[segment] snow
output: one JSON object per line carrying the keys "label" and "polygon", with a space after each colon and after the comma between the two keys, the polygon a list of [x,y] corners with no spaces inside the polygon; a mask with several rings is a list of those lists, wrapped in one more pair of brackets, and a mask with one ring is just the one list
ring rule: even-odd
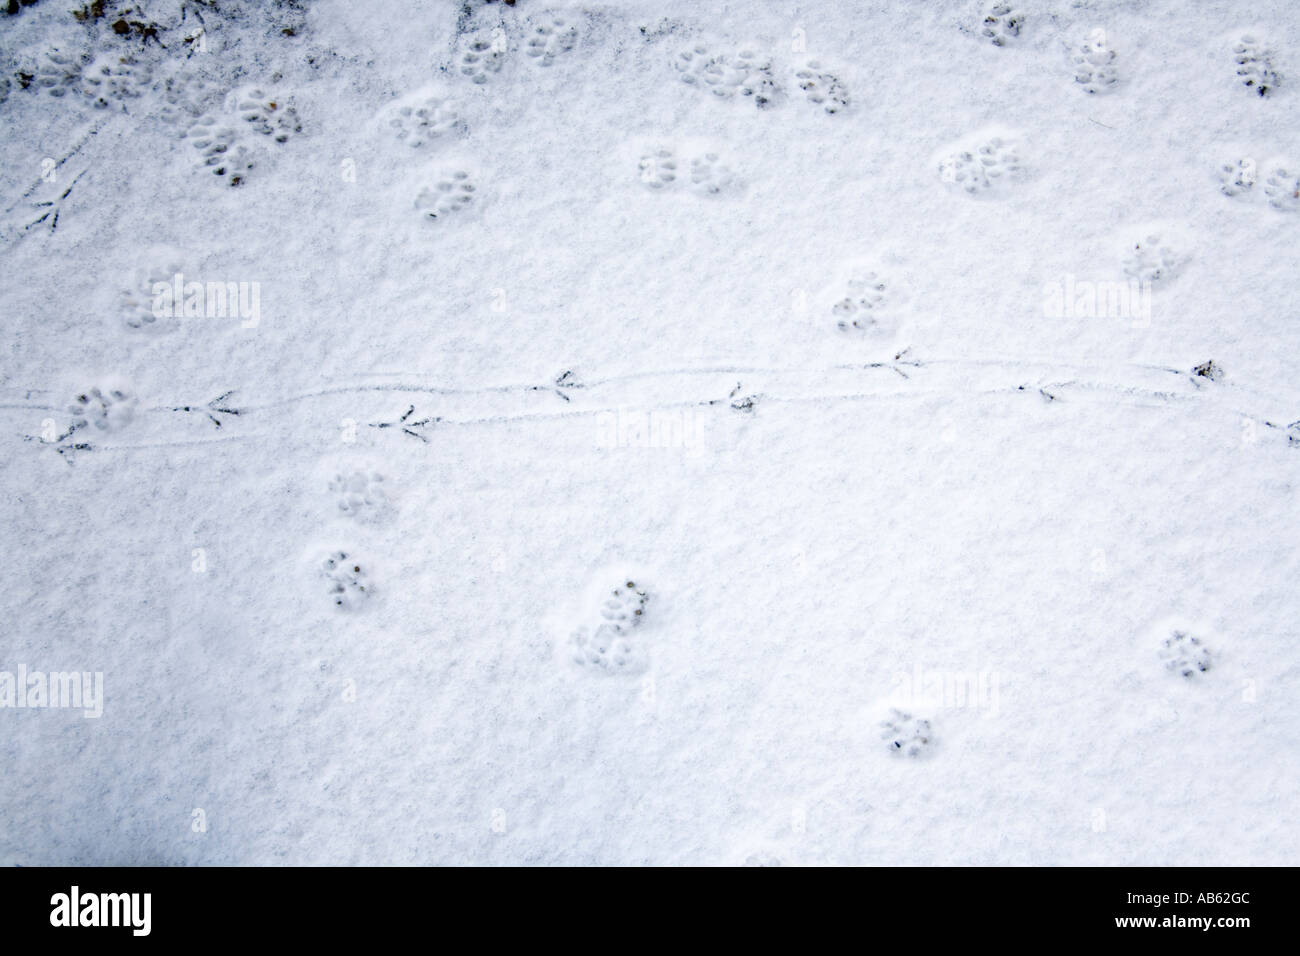
{"label": "snow", "polygon": [[[1300,389],[1296,384],[1300,25],[1292,3],[1255,3],[1246,22],[1224,4],[1014,3],[988,37],[982,4],[529,3],[142,3],[161,44],[46,1],[2,19],[0,301],[7,343],[0,379],[8,579],[0,674],[37,671],[103,673],[103,710],[0,706],[0,862],[11,864],[1284,864],[1297,856]],[[151,316],[149,289],[180,272],[204,315]],[[1053,310],[1047,289],[1068,279],[1100,305]],[[1103,305],[1129,281],[1144,282],[1150,315]],[[231,282],[227,308],[211,315],[208,295]]]}

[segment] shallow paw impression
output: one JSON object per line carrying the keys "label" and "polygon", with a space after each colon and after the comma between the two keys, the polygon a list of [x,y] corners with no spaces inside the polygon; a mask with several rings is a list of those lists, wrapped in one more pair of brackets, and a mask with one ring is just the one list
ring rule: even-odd
{"label": "shallow paw impression", "polygon": [[1086,92],[1093,95],[1108,92],[1114,88],[1118,80],[1116,57],[1115,51],[1107,46],[1105,36],[1098,29],[1073,52],[1074,80]]}
{"label": "shallow paw impression", "polygon": [[821,107],[828,114],[835,114],[847,109],[850,103],[850,98],[848,90],[839,78],[827,69],[817,60],[809,60],[795,71],[796,82],[809,101]]}
{"label": "shallow paw impression", "polygon": [[893,286],[893,280],[882,271],[875,269],[858,269],[843,282],[843,294],[831,305],[831,314],[839,330],[848,333],[859,333],[875,337],[891,337],[898,329],[895,305],[897,294]]}
{"label": "shallow paw impression", "polygon": [[721,98],[751,97],[756,107],[764,109],[773,104],[779,93],[770,59],[760,53],[756,47],[743,47],[734,54],[718,52],[705,42],[698,42],[679,52],[672,62],[683,82]]}
{"label": "shallow paw impression", "polygon": [[1123,260],[1124,274],[1141,283],[1167,282],[1178,274],[1186,258],[1178,244],[1166,238],[1159,232],[1149,232],[1131,244]]}
{"label": "shallow paw impression", "polygon": [[382,519],[388,512],[390,504],[383,475],[375,471],[359,469],[336,474],[329,484],[329,490],[335,498],[340,513],[357,521],[370,522]]}
{"label": "shallow paw impression", "polygon": [[256,164],[254,151],[243,142],[239,130],[210,116],[202,116],[187,130],[186,139],[199,155],[198,168],[211,172],[232,188],[245,184]]}
{"label": "shallow paw impression", "polygon": [[466,169],[451,169],[443,172],[437,176],[433,184],[422,189],[415,199],[415,207],[427,221],[438,221],[462,214],[475,203],[477,188],[472,174]]}
{"label": "shallow paw impression", "polygon": [[934,737],[929,720],[917,718],[907,712],[891,707],[890,715],[880,724],[882,739],[891,753],[916,758],[928,753],[934,745]]}
{"label": "shallow paw impression", "polygon": [[379,125],[390,132],[397,141],[416,150],[431,143],[453,137],[462,127],[456,110],[449,100],[430,91],[417,91],[390,104],[379,113]]}
{"label": "shallow paw impression", "polygon": [[524,49],[525,54],[540,66],[551,66],[557,58],[571,51],[577,42],[578,32],[576,27],[557,14],[546,14],[533,21]]}
{"label": "shallow paw impression", "polygon": [[1189,680],[1210,670],[1212,665],[1212,653],[1200,638],[1185,630],[1175,629],[1161,642],[1159,656],[1167,670]]}
{"label": "shallow paw impression", "polygon": [[960,146],[939,160],[940,179],[945,183],[970,195],[995,194],[1006,188],[1022,172],[1017,145],[1007,136],[995,135],[977,143]]}

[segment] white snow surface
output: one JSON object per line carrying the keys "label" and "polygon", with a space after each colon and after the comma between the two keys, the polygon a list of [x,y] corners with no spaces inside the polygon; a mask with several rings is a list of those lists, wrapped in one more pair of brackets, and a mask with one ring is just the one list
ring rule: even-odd
{"label": "white snow surface", "polygon": [[[161,44],[45,1],[0,19],[3,350],[0,401],[6,572],[0,670],[103,672],[104,710],[0,707],[0,862],[8,864],[1295,864],[1300,679],[1300,241],[1300,8],[1288,0],[1240,5],[1179,0],[1015,3],[1019,33],[984,36],[985,4],[654,2],[142,2]],[[154,317],[148,289],[180,268],[188,281],[257,283],[258,316]],[[1150,278],[1148,319],[1044,306],[1051,283],[1119,285]],[[1116,82],[1075,80],[1082,44]],[[1267,95],[1237,75],[1244,36]]]}

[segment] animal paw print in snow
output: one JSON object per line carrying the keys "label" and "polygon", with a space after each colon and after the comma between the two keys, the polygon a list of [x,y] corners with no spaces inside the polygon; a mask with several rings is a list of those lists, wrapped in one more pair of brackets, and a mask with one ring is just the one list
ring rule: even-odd
{"label": "animal paw print in snow", "polygon": [[1243,158],[1238,160],[1222,164],[1216,171],[1216,177],[1219,184],[1220,192],[1229,197],[1235,197],[1250,193],[1256,181],[1257,175],[1256,165],[1253,159]]}
{"label": "animal paw print in snow", "polygon": [[896,332],[896,324],[889,316],[890,288],[885,276],[875,271],[867,271],[859,276],[851,277],[846,284],[846,294],[833,305],[831,310],[840,331],[863,333],[875,336],[887,336]]}
{"label": "animal paw print in snow", "polygon": [[1300,178],[1283,166],[1273,167],[1266,180],[1264,192],[1271,206],[1280,211],[1293,211],[1300,207]]}
{"label": "animal paw print in snow", "polygon": [[53,97],[62,97],[72,90],[78,89],[82,83],[83,58],[66,52],[56,47],[44,53],[37,66],[35,76],[31,84],[38,92],[47,94]]}
{"label": "animal paw print in snow", "polygon": [[809,101],[822,107],[825,112],[833,115],[847,108],[850,101],[848,90],[835,74],[825,70],[817,60],[809,60],[795,72],[795,77],[800,89],[804,91]]}
{"label": "animal paw print in snow", "polygon": [[465,210],[474,202],[476,188],[469,172],[464,170],[454,170],[440,176],[433,186],[424,188],[416,198],[415,206],[425,218],[431,221],[438,221]]}
{"label": "animal paw print in snow", "polygon": [[1125,274],[1141,283],[1168,281],[1176,275],[1182,263],[1182,256],[1168,243],[1157,234],[1151,234],[1133,243],[1125,258],[1124,265]]}
{"label": "animal paw print in snow", "polygon": [[530,36],[525,44],[524,53],[540,66],[549,66],[553,64],[556,58],[571,51],[576,44],[578,32],[576,27],[567,23],[562,17],[547,13],[532,24]]}
{"label": "animal paw print in snow", "polygon": [[457,113],[449,101],[439,96],[421,92],[398,101],[385,108],[381,118],[381,124],[390,130],[398,141],[416,149],[423,147],[431,142],[449,137],[461,128],[461,124]]}
{"label": "animal paw print in snow", "polygon": [[1199,673],[1207,672],[1211,667],[1211,653],[1201,639],[1182,630],[1175,630],[1161,643],[1160,656],[1166,669],[1187,679],[1191,679]]}
{"label": "animal paw print in snow", "polygon": [[487,82],[490,74],[495,74],[501,71],[508,49],[508,44],[502,29],[498,26],[490,31],[482,30],[469,34],[465,37],[465,49],[459,59],[459,72],[470,78],[473,83],[481,85]]}
{"label": "animal paw print in snow", "polygon": [[581,627],[571,635],[570,643],[573,661],[583,667],[608,674],[641,672],[647,664],[647,657],[640,641],[634,638],[634,632],[642,622],[644,610],[648,597],[645,591],[638,588],[634,581],[628,580],[610,591],[599,607],[599,620],[592,629]]}
{"label": "animal paw print in snow", "polygon": [[881,723],[881,739],[885,741],[890,752],[916,758],[928,751],[935,744],[929,720],[915,718],[910,714],[894,708],[887,719]]}
{"label": "animal paw print in snow", "polygon": [[784,866],[781,858],[771,853],[765,852],[758,852],[748,855],[743,864],[746,867],[779,867]]}
{"label": "animal paw print in snow", "polygon": [[357,470],[349,473],[339,473],[330,482],[329,489],[337,498],[337,503],[341,513],[362,522],[377,521],[388,512],[389,502],[385,489],[383,474],[366,470]]}
{"label": "animal paw print in snow", "polygon": [[719,195],[737,183],[737,178],[729,166],[722,161],[717,153],[709,152],[690,159],[690,183],[693,190],[704,195]]}
{"label": "animal paw print in snow", "polygon": [[245,87],[231,94],[229,106],[252,130],[260,134],[270,136],[275,142],[285,143],[294,135],[301,132],[302,126],[296,109],[281,96],[267,93],[257,87]]}
{"label": "animal paw print in snow", "polygon": [[945,157],[940,164],[940,176],[944,182],[957,187],[972,195],[987,193],[996,189],[1016,175],[1020,169],[1019,157],[1014,144],[1000,137],[993,137],[972,150],[964,149]]}
{"label": "animal paw print in snow", "polygon": [[371,594],[367,577],[360,564],[355,557],[344,551],[338,551],[327,556],[321,564],[321,571],[327,582],[329,595],[335,606],[341,609],[349,610],[358,609]]}
{"label": "animal paw print in snow", "polygon": [[147,63],[138,62],[130,56],[114,56],[105,54],[95,59],[85,70],[82,77],[82,90],[92,101],[95,108],[122,107],[127,101],[138,98],[150,89],[152,82],[152,71]]}
{"label": "animal paw print in snow", "polygon": [[673,184],[677,177],[677,161],[674,151],[666,147],[652,150],[642,155],[639,161],[639,173],[641,182],[652,190],[660,190]]}
{"label": "animal paw print in snow", "polygon": [[244,184],[255,164],[252,151],[240,141],[240,137],[236,130],[221,123],[211,116],[203,116],[198,119],[185,135],[187,139],[200,155],[199,167],[208,170],[232,187],[237,187]]}
{"label": "animal paw print in snow", "polygon": [[1024,24],[1024,16],[1010,3],[997,0],[986,7],[980,30],[981,35],[994,45],[1000,47],[1011,45],[1018,40]]}
{"label": "animal paw print in snow", "polygon": [[1108,92],[1114,88],[1118,80],[1118,76],[1115,52],[1107,46],[1104,35],[1099,30],[1095,32],[1077,48],[1073,56],[1075,71],[1074,80],[1086,92],[1093,95]]}
{"label": "animal paw print in snow", "polygon": [[1277,89],[1281,79],[1272,65],[1272,52],[1268,47],[1251,35],[1243,35],[1233,46],[1234,59],[1236,66],[1236,74],[1243,85],[1252,90],[1260,97],[1267,97]]}
{"label": "animal paw print in snow", "polygon": [[137,402],[134,392],[125,382],[116,381],[92,387],[75,395],[67,409],[75,428],[91,426],[100,431],[111,432],[122,430],[132,420]]}
{"label": "animal paw print in snow", "polygon": [[126,287],[121,290],[118,297],[118,318],[127,329],[138,331],[159,331],[171,327],[175,324],[154,314],[154,288],[156,284],[163,283],[171,284],[175,275],[187,271],[179,256],[170,256],[160,260],[148,267],[135,270],[130,276]]}

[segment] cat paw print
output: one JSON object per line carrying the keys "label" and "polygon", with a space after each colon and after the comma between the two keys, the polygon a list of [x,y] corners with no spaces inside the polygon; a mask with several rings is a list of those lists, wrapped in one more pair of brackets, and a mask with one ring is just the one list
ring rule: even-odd
{"label": "cat paw print", "polygon": [[648,149],[641,156],[638,163],[640,181],[649,189],[658,191],[675,184],[678,175],[676,154],[673,149],[666,147]]}
{"label": "cat paw print", "polygon": [[897,333],[899,325],[895,306],[898,296],[891,278],[882,271],[874,269],[860,269],[845,280],[842,293],[831,306],[832,317],[838,329],[843,332],[879,338],[889,338]]}
{"label": "cat paw print", "polygon": [[340,514],[364,523],[372,523],[385,519],[391,507],[384,476],[376,471],[365,469],[337,473],[329,484],[329,491],[334,496]]}
{"label": "cat paw print", "polygon": [[540,66],[547,67],[552,65],[556,59],[572,51],[578,39],[578,29],[556,13],[548,13],[534,19],[530,25],[528,38],[524,45],[524,52],[534,62]]}
{"label": "cat paw print", "polygon": [[255,133],[267,136],[278,143],[284,143],[303,130],[296,108],[283,96],[256,86],[248,86],[231,92],[226,107]]}
{"label": "cat paw print", "polygon": [[231,187],[238,187],[246,183],[255,165],[255,157],[252,149],[245,144],[239,130],[211,116],[202,116],[187,130],[186,139],[198,153],[198,168],[209,172]]}
{"label": "cat paw print", "polygon": [[1178,243],[1165,237],[1159,232],[1148,232],[1130,244],[1123,261],[1124,272],[1130,278],[1144,284],[1166,282],[1177,276],[1187,258]]}
{"label": "cat paw print", "polygon": [[1222,163],[1214,173],[1221,193],[1230,197],[1249,196],[1257,179],[1257,170],[1255,160],[1248,158],[1242,158]]}
{"label": "cat paw print", "polygon": [[85,69],[82,75],[82,91],[92,102],[95,107],[101,109],[124,109],[129,101],[137,99],[149,91],[153,82],[153,73],[148,63],[139,61],[132,57],[104,54],[92,61]]}
{"label": "cat paw print", "polygon": [[810,102],[819,106],[828,114],[833,115],[847,109],[850,103],[850,97],[847,88],[835,74],[824,68],[819,60],[809,60],[795,71],[795,81]]}
{"label": "cat paw print", "polygon": [[73,429],[90,427],[102,432],[116,432],[126,427],[133,419],[138,401],[136,394],[129,384],[123,379],[116,378],[107,380],[75,394],[67,407],[67,411],[72,420]]}
{"label": "cat paw print", "polygon": [[1275,209],[1285,212],[1295,211],[1300,205],[1300,179],[1289,165],[1281,163],[1272,163],[1264,184],[1264,193],[1270,205]]}
{"label": "cat paw print", "polygon": [[448,140],[463,130],[463,125],[453,104],[446,98],[429,91],[418,91],[390,104],[380,112],[379,125],[390,132],[398,142],[415,149],[423,148],[431,143]]}
{"label": "cat paw print", "polygon": [[1279,86],[1282,80],[1272,65],[1273,52],[1266,43],[1251,34],[1244,34],[1233,45],[1233,55],[1238,81],[1260,97],[1269,97]]}
{"label": "cat paw print", "polygon": [[648,656],[637,632],[643,622],[648,595],[634,580],[625,580],[607,591],[600,600],[590,623],[575,630],[570,637],[571,658],[579,667],[606,674],[634,674],[643,671],[648,663]]}
{"label": "cat paw print", "polygon": [[58,98],[81,89],[85,62],[85,56],[71,53],[59,48],[52,48],[42,55],[36,67],[34,76],[30,84],[37,92]]}
{"label": "cat paw print", "polygon": [[881,737],[890,753],[915,758],[921,757],[929,753],[935,744],[935,740],[929,720],[917,718],[906,712],[893,707],[887,719],[880,723]]}
{"label": "cat paw print", "polygon": [[149,264],[135,269],[130,272],[124,285],[118,292],[116,304],[116,317],[126,330],[145,332],[159,332],[175,328],[175,320],[154,309],[155,289],[161,284],[172,286],[175,275],[193,271],[188,269],[184,256],[177,252],[168,251],[153,254]]}
{"label": "cat paw print", "polygon": [[1184,629],[1175,629],[1162,641],[1159,650],[1159,656],[1166,670],[1186,679],[1191,679],[1210,670],[1212,665],[1212,653],[1199,637]]}
{"label": "cat paw print", "polygon": [[717,152],[706,152],[692,158],[690,162],[689,179],[692,190],[702,195],[720,195],[730,191],[738,185],[739,179],[730,166],[720,158]]}
{"label": "cat paw print", "polygon": [[1025,18],[1015,5],[1004,0],[997,0],[986,5],[979,30],[981,36],[993,45],[999,47],[1011,46],[1018,41],[1024,26]]}
{"label": "cat paw print", "polygon": [[1074,81],[1087,93],[1091,95],[1103,94],[1114,89],[1118,81],[1117,57],[1115,51],[1108,46],[1103,31],[1095,30],[1074,51],[1072,56],[1074,67]]}
{"label": "cat paw print", "polygon": [[167,125],[185,131],[204,115],[207,108],[219,94],[218,88],[198,73],[180,72],[167,77],[162,85],[158,116]]}
{"label": "cat paw print", "polygon": [[474,31],[462,37],[463,49],[457,61],[458,72],[467,77],[474,83],[480,85],[487,83],[491,76],[500,73],[510,48],[502,27],[495,27],[489,31],[485,29]]}
{"label": "cat paw print", "polygon": [[779,867],[783,866],[783,862],[781,858],[772,853],[763,851],[748,854],[743,863],[744,867]]}
{"label": "cat paw print", "polygon": [[439,175],[433,184],[422,189],[415,199],[415,207],[427,221],[438,221],[461,216],[475,204],[477,189],[473,175],[466,169],[446,170]]}
{"label": "cat paw print", "polygon": [[985,140],[959,148],[941,158],[938,165],[941,181],[972,196],[998,193],[1019,176],[1021,165],[1017,145],[1007,136],[993,136]]}
{"label": "cat paw print", "polygon": [[367,575],[356,556],[346,551],[336,551],[326,556],[322,561],[320,567],[321,575],[325,579],[328,593],[335,607],[344,610],[357,610],[370,598],[372,591]]}

